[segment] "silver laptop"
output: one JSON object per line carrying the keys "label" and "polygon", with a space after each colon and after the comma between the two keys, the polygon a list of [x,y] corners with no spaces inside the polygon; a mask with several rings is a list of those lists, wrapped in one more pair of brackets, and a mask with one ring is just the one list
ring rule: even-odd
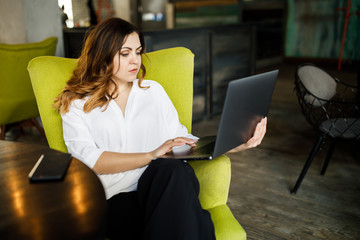
{"label": "silver laptop", "polygon": [[278,70],[268,72],[231,81],[228,86],[221,118],[218,130],[217,136],[211,136],[200,138],[194,148],[187,145],[172,148],[174,150],[161,157],[168,158],[173,158],[187,160],[206,160],[215,158],[248,141],[253,135],[257,124],[263,117],[267,116],[276,82],[278,74]]}

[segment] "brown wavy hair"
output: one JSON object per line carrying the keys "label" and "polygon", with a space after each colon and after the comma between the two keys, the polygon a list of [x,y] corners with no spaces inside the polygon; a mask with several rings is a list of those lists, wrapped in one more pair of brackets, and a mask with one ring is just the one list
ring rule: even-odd
{"label": "brown wavy hair", "polygon": [[[110,100],[117,97],[117,86],[112,79],[113,73],[113,59],[117,52],[119,52],[129,34],[136,32],[139,36],[140,41],[142,48],[141,55],[145,54],[145,42],[143,34],[133,25],[126,21],[119,18],[111,18],[100,23],[93,28],[89,30],[81,55],[78,60],[78,64],[74,71],[72,76],[62,91],[55,100],[54,107],[61,113],[68,113],[71,102],[76,99],[83,99],[89,97],[84,106],[84,111],[89,112],[95,108],[105,106],[106,110]],[[139,87],[141,87],[141,83],[145,76],[146,72],[145,66],[141,63],[139,81]]]}

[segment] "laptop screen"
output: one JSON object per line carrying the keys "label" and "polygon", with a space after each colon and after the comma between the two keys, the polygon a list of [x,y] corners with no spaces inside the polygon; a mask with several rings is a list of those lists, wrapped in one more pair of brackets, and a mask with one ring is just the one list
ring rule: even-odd
{"label": "laptop screen", "polygon": [[219,128],[216,141],[213,157],[217,157],[238,146],[248,141],[253,135],[257,124],[263,117],[267,116],[271,101],[276,81],[278,74],[278,70],[272,71],[244,78],[231,81],[228,86]]}

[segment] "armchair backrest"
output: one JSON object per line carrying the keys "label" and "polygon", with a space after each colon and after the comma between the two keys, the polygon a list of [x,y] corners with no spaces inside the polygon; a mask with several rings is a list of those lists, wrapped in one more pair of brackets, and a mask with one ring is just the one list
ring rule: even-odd
{"label": "armchair backrest", "polygon": [[[0,118],[0,124],[5,124],[20,121],[38,116],[38,112],[34,95],[30,80],[29,74],[27,68],[29,61],[34,58],[40,56],[53,56],[55,53],[57,42],[57,37],[50,37],[40,42],[20,44],[0,44],[0,104],[2,111]],[[23,103],[27,105],[20,112],[15,108],[18,108],[17,104],[23,104]],[[26,109],[26,114],[24,110],[24,109]]]}
{"label": "armchair backrest", "polygon": [[[56,57],[38,57],[29,62],[28,68],[34,92],[47,139],[50,147],[60,151],[67,152],[63,137],[61,116],[52,106],[55,99],[64,87],[66,83],[70,78],[74,69],[77,64],[77,60],[73,59]],[[154,80],[158,82],[162,85],[169,96],[178,112],[181,123],[187,127],[191,133],[192,114],[193,82],[194,56],[191,51],[185,48],[179,47],[177,48],[171,48],[148,53],[142,59],[146,69],[146,79]]]}
{"label": "armchair backrest", "polygon": [[311,64],[302,64],[297,67],[296,73],[296,80],[301,82],[305,89],[309,92],[304,98],[308,103],[316,107],[322,106],[323,101],[320,100],[330,100],[336,93],[337,83],[334,77],[333,77],[323,70]]}

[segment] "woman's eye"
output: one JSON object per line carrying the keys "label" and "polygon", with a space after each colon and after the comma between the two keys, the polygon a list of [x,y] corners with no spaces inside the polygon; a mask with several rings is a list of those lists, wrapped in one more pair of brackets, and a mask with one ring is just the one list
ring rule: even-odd
{"label": "woman's eye", "polygon": [[128,53],[120,53],[121,56],[125,57],[129,55]]}
{"label": "woman's eye", "polygon": [[141,52],[136,52],[137,55],[141,55]]}

